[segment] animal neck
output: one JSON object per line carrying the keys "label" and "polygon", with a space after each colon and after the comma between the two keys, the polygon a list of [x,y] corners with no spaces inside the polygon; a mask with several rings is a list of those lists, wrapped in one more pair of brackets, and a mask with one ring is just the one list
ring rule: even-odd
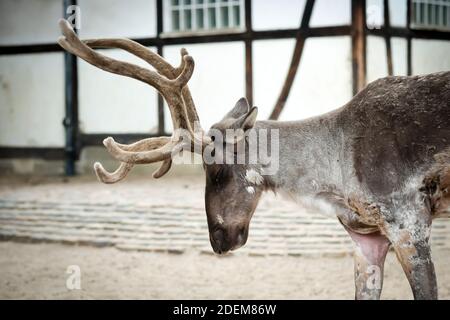
{"label": "animal neck", "polygon": [[[331,191],[343,187],[343,175],[351,174],[349,168],[341,166],[350,163],[346,158],[345,145],[343,141],[343,132],[336,124],[336,111],[325,115],[304,120],[284,122],[280,121],[261,121],[256,123],[256,129],[260,131],[264,129],[269,131],[278,130],[278,136],[269,134],[270,144],[274,143],[273,139],[278,138],[278,170],[266,175],[264,165],[260,165],[267,188],[276,191],[287,193],[294,197],[311,195],[326,191]],[[271,160],[277,160],[272,155]]]}

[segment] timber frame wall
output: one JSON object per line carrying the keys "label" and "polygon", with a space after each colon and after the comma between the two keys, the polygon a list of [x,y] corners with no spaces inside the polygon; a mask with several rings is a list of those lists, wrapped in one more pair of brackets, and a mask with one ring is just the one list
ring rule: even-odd
{"label": "timber frame wall", "polygon": [[[300,62],[305,40],[312,37],[352,36],[352,59],[353,93],[355,94],[366,85],[366,36],[371,35],[385,38],[389,75],[393,73],[392,58],[391,37],[399,37],[407,40],[407,74],[412,75],[412,52],[411,43],[412,39],[423,39],[450,40],[450,32],[430,30],[410,29],[411,5],[412,0],[407,0],[407,27],[402,28],[390,26],[389,11],[389,0],[384,0],[384,26],[378,29],[369,29],[366,24],[366,0],[351,0],[351,25],[309,28],[309,24],[315,0],[307,0],[299,28],[278,30],[256,31],[252,30],[252,0],[244,0],[245,16],[245,31],[238,33],[182,36],[166,38],[162,37],[163,29],[163,0],[156,0],[157,32],[157,37],[133,39],[143,45],[156,47],[159,54],[163,55],[165,45],[228,42],[245,42],[245,86],[247,99],[252,103],[253,97],[253,79],[252,42],[256,40],[283,39],[289,38],[296,39],[296,43],[285,82],[270,118],[277,119],[285,104]],[[113,135],[116,141],[126,143],[145,138],[155,136],[167,135],[164,125],[164,106],[162,98],[158,95],[158,131],[155,135],[140,133],[114,134],[110,133],[94,134],[89,134],[81,132],[78,125],[78,77],[77,58],[65,52],[65,117],[62,122],[65,128],[66,137],[64,148],[22,147],[0,147],[0,158],[40,158],[50,160],[65,160],[65,175],[75,175],[75,161],[79,159],[82,148],[88,146],[101,146],[103,138]],[[60,52],[64,50],[56,43],[26,45],[0,46],[0,55],[11,55],[52,52]],[[68,6],[77,4],[77,0],[63,0],[64,13]]]}

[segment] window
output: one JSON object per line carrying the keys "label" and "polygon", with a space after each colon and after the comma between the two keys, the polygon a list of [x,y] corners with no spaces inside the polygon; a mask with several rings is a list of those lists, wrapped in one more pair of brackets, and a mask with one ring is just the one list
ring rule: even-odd
{"label": "window", "polygon": [[412,0],[413,7],[411,20],[412,22],[412,27],[416,28],[431,29],[441,29],[450,30],[450,0]]}
{"label": "window", "polygon": [[171,22],[167,26],[170,32],[188,32],[226,30],[242,30],[243,26],[243,0],[166,0],[166,11],[170,14],[166,14],[166,18]]}

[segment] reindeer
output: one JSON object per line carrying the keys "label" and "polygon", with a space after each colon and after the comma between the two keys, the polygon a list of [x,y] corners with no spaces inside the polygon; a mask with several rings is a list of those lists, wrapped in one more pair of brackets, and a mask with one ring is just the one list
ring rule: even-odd
{"label": "reindeer", "polygon": [[[408,279],[415,299],[436,299],[438,295],[435,272],[431,256],[429,240],[432,219],[450,214],[450,72],[441,72],[429,75],[408,77],[388,77],[372,82],[343,107],[323,115],[300,121],[256,121],[258,108],[250,108],[246,99],[240,99],[229,113],[211,129],[215,132],[224,132],[228,129],[240,129],[245,133],[277,130],[279,142],[279,170],[269,175],[265,174],[266,164],[261,162],[237,164],[203,163],[206,176],[205,203],[211,246],[218,255],[240,247],[247,242],[250,221],[263,192],[270,190],[285,194],[294,201],[317,211],[335,215],[353,240],[354,250],[356,299],[380,299],[382,285],[384,260],[390,247],[394,249]],[[173,136],[145,139],[129,145],[117,143],[110,136],[103,142],[111,155],[122,163],[115,172],[108,172],[97,162],[94,167],[98,179],[105,183],[115,183],[124,178],[135,164],[163,162],[153,177],[160,178],[171,169],[172,153],[181,149],[199,153],[219,147],[210,131],[206,133],[197,124],[199,118],[187,84],[194,70],[194,59],[181,49],[182,62],[178,67],[173,67],[161,57],[137,43],[127,39],[104,39],[80,41],[67,21],[61,19],[60,24],[63,35],[58,42],[64,49],[93,65],[106,71],[136,79],[156,88],[166,101],[170,110],[174,129]],[[103,56],[91,48],[118,48],[126,50],[149,63],[155,71]],[[190,142],[178,135],[176,129],[182,129],[189,134]],[[369,280],[375,272],[381,280],[375,284]]]}

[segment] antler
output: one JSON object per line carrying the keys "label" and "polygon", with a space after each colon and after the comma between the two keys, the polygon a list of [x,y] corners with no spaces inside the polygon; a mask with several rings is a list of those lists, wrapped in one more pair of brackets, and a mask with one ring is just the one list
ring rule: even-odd
{"label": "antler", "polygon": [[[195,150],[193,144],[200,143],[203,149],[210,141],[199,125],[199,118],[187,84],[191,77],[194,69],[194,61],[184,48],[181,52],[182,62],[176,69],[160,56],[141,45],[129,39],[101,39],[80,41],[70,25],[66,20],[60,19],[59,24],[63,34],[58,40],[59,44],[66,50],[93,65],[109,72],[133,78],[146,83],[157,89],[167,102],[171,113],[174,133],[171,137],[161,137],[145,139],[129,145],[118,144],[112,137],[105,138],[104,143],[111,155],[122,162],[118,169],[114,173],[107,172],[99,162],[95,163],[94,168],[98,178],[105,183],[114,183],[123,179],[131,170],[134,164],[150,163],[163,161],[161,167],[153,173],[153,177],[159,178],[169,171],[172,163],[171,155],[187,147],[191,150]],[[157,72],[129,63],[107,57],[93,50],[92,48],[118,48],[128,51],[149,63]],[[183,129],[187,131],[191,139],[191,146],[186,146],[176,129]]]}

